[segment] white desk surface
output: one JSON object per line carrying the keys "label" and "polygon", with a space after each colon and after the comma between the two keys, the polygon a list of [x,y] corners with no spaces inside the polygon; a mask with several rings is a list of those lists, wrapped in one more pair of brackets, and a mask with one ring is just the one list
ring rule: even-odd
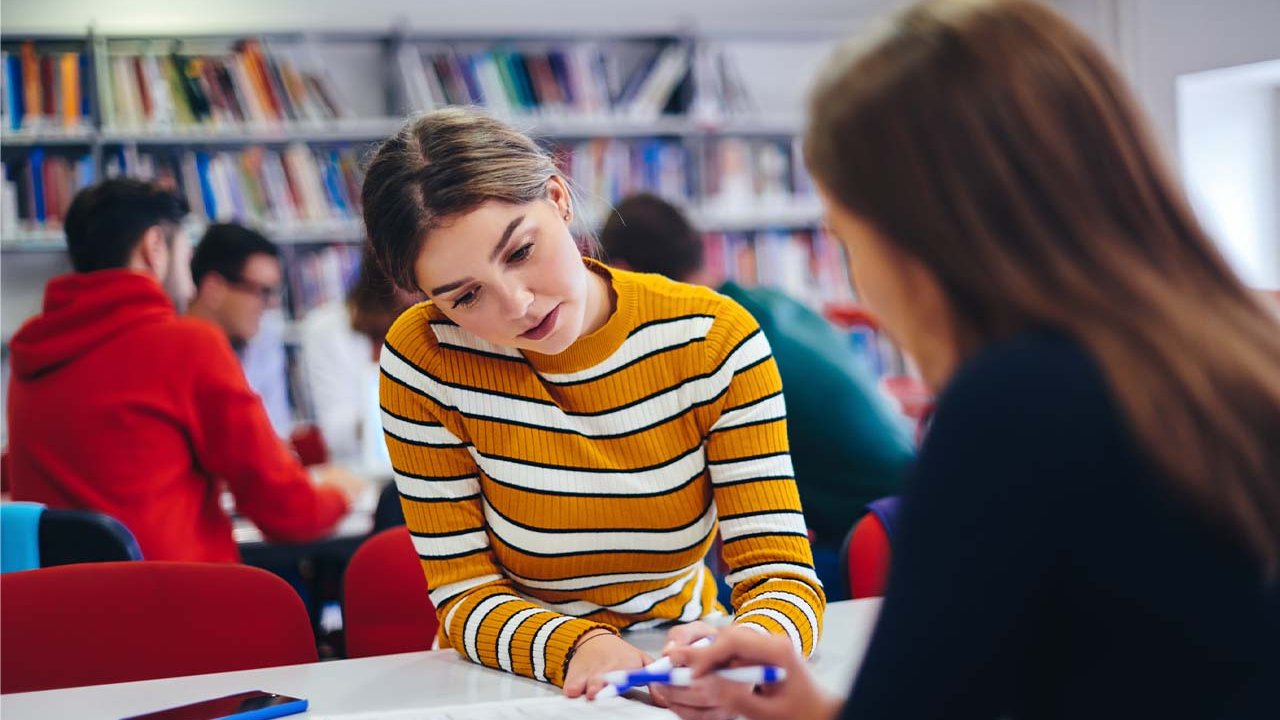
{"label": "white desk surface", "polygon": [[[561,692],[556,687],[470,663],[451,650],[443,650],[145,681],[4,695],[0,696],[0,716],[7,720],[62,718],[120,718],[234,693],[257,689],[309,699],[310,712],[288,717],[313,718],[336,714],[389,712],[510,700],[556,697]],[[826,609],[824,634],[810,665],[822,686],[831,693],[846,694],[868,643],[881,602],[877,598],[833,603]],[[654,656],[665,642],[665,631],[650,631],[628,635],[628,639]]]}
{"label": "white desk surface", "polygon": [[[346,516],[338,523],[327,539],[364,537],[369,534],[373,528],[374,514],[381,490],[390,481],[386,477],[365,474],[368,485],[352,505]],[[228,492],[223,495],[221,502],[224,510],[232,516],[233,536],[238,545],[242,545],[265,542],[265,538],[261,530],[247,518],[235,512],[234,497]]]}

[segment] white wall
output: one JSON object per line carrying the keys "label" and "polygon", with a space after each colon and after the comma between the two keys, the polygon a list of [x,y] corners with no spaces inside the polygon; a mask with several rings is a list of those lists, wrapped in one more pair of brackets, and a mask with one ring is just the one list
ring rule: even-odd
{"label": "white wall", "polygon": [[1234,267],[1251,286],[1280,289],[1280,230],[1276,202],[1280,187],[1280,122],[1276,98],[1280,96],[1280,60],[1229,69],[1182,76],[1177,82],[1178,152],[1183,177],[1195,210]]}

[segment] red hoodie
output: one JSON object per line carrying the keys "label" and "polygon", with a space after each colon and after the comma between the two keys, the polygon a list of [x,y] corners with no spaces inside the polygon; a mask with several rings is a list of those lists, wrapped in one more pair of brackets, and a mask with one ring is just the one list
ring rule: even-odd
{"label": "red hoodie", "polygon": [[8,399],[13,499],[42,502],[51,507],[93,509],[116,517],[133,531],[147,560],[239,561],[230,521],[218,503],[224,484],[235,496],[237,508],[273,540],[307,541],[327,533],[346,512],[347,501],[337,489],[316,487],[274,433],[259,398],[251,390],[225,336],[213,326],[201,320],[178,317],[167,295],[151,276],[125,270],[108,270],[55,277],[46,288],[43,314],[25,323],[10,342],[13,373]]}

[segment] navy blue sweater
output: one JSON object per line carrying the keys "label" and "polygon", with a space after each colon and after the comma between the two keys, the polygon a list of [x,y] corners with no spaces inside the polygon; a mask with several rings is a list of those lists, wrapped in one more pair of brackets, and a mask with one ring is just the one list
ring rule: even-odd
{"label": "navy blue sweater", "polygon": [[[1055,335],[1028,333],[987,349],[961,367],[942,395],[915,470],[907,484],[893,542],[893,565],[882,614],[842,718],[1149,718],[1280,717],[1280,663],[1280,608],[1274,588],[1265,590],[1256,561],[1229,534],[1208,524],[1141,455],[1095,361],[1079,345]],[[1280,428],[1259,428],[1280,443]]]}

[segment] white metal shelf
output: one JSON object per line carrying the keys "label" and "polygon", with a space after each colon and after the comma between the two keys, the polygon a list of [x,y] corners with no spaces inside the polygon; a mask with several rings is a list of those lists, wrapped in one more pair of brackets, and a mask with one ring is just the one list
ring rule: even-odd
{"label": "white metal shelf", "polygon": [[251,124],[243,123],[225,124],[177,125],[129,128],[114,126],[105,127],[101,133],[101,141],[107,144],[149,144],[172,145],[199,144],[243,144],[266,143],[368,141],[384,138],[397,131],[402,121],[397,118],[381,117],[377,118],[345,119],[323,122],[295,122],[268,124]]}
{"label": "white metal shelf", "polygon": [[[100,130],[86,127],[55,128],[0,132],[0,143],[13,146],[118,144],[171,145],[347,142],[376,141],[390,136],[400,129],[405,118],[377,117],[318,122],[295,122],[258,124],[236,123],[139,127],[106,126]],[[656,118],[639,118],[622,115],[579,116],[569,115],[512,115],[502,118],[519,129],[537,137],[553,139],[649,137],[653,136],[738,135],[795,135],[803,128],[800,117],[767,116],[698,120],[685,116],[663,116]]]}
{"label": "white metal shelf", "polygon": [[[285,245],[343,243],[359,243],[364,241],[363,223],[358,220],[337,220],[323,223],[251,223],[275,243]],[[0,252],[29,252],[33,253],[66,251],[66,244],[63,230],[21,230],[0,235]],[[207,226],[201,222],[186,224],[187,235],[196,242]]]}
{"label": "white metal shelf", "polygon": [[816,198],[777,198],[773,199],[761,199],[751,206],[736,205],[728,207],[711,202],[692,210],[691,217],[696,226],[703,231],[738,232],[752,230],[787,229],[815,227],[821,223],[823,210]]}
{"label": "white metal shelf", "polygon": [[57,145],[91,145],[97,140],[98,134],[92,127],[75,126],[75,127],[52,126],[39,128],[26,128],[15,131],[7,128],[0,132],[0,145],[9,146]]}
{"label": "white metal shelf", "polygon": [[65,236],[62,230],[44,229],[30,230],[25,229],[13,231],[6,231],[0,234],[0,251],[7,252],[47,252],[64,251],[66,247]]}
{"label": "white metal shelf", "polygon": [[364,240],[364,224],[358,220],[337,220],[333,222],[289,224],[267,223],[259,224],[259,229],[270,239],[278,244],[359,243]]}

